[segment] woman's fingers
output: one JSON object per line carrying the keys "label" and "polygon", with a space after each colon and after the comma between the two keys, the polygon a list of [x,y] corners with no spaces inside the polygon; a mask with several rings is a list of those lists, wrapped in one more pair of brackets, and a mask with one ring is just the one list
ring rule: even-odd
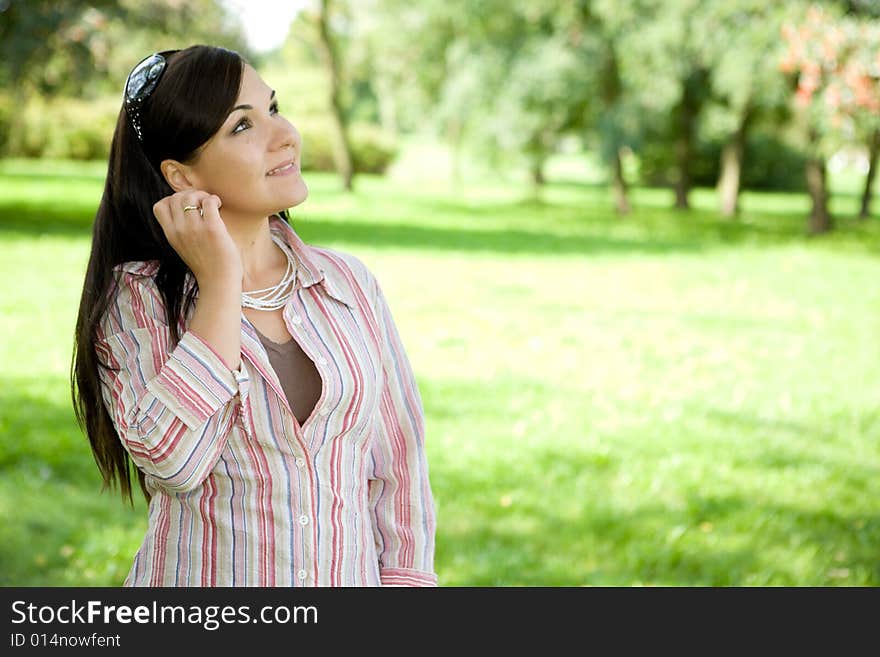
{"label": "woman's fingers", "polygon": [[153,213],[156,219],[159,223],[167,238],[169,235],[169,231],[173,229],[173,220],[171,214],[171,209],[166,197],[153,205]]}
{"label": "woman's fingers", "polygon": [[167,198],[175,228],[178,232],[189,229],[189,222],[197,221],[201,221],[202,213],[201,205],[204,199],[211,195],[206,192],[194,190],[190,190],[177,193]]}
{"label": "woman's fingers", "polygon": [[170,245],[198,278],[213,277],[229,271],[234,266],[240,269],[240,256],[219,212],[222,202],[218,196],[204,191],[189,190],[173,194],[156,203],[153,208],[154,214],[162,227]]}
{"label": "woman's fingers", "polygon": [[210,227],[217,227],[217,222],[222,222],[219,212],[222,202],[218,196],[209,194],[201,200],[202,217]]}

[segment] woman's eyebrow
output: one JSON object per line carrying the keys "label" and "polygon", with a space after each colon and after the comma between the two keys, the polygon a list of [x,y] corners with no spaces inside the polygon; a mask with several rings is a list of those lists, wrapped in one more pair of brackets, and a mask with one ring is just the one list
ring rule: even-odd
{"label": "woman's eyebrow", "polygon": [[[235,111],[241,109],[248,110],[252,110],[253,106],[249,104],[243,104],[235,107],[230,111],[230,114]],[[276,93],[275,90],[272,90],[269,98],[270,101],[274,98]]]}

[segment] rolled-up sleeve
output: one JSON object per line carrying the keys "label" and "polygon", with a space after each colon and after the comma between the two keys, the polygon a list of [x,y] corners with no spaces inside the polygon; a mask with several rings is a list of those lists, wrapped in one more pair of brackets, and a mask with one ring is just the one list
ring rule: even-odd
{"label": "rolled-up sleeve", "polygon": [[100,359],[114,369],[101,371],[102,395],[120,439],[137,467],[167,489],[177,492],[193,490],[207,478],[222,453],[235,420],[242,392],[248,386],[248,377],[242,365],[234,372],[205,340],[192,331],[184,331],[175,347],[170,349],[170,333],[155,285],[147,278],[123,273],[95,347]]}
{"label": "rolled-up sleeve", "polygon": [[385,298],[378,283],[373,278],[375,307],[380,333],[384,382],[381,392],[377,435],[371,448],[373,475],[370,481],[370,501],[382,586],[437,586],[438,578],[434,571],[435,509],[430,483],[426,455],[423,405],[413,372]]}

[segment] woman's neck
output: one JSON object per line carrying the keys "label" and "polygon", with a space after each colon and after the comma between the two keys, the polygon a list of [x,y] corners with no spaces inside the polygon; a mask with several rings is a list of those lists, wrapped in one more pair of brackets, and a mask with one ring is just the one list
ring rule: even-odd
{"label": "woman's neck", "polygon": [[242,222],[228,221],[226,225],[231,237],[238,247],[243,269],[242,289],[246,291],[260,289],[276,284],[287,266],[287,258],[278,246],[271,240],[270,220],[268,217],[258,222]]}

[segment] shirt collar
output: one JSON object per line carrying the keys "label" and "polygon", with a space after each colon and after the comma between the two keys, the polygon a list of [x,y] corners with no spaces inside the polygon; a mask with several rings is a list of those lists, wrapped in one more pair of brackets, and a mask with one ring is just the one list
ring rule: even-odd
{"label": "shirt collar", "polygon": [[[297,277],[302,288],[307,288],[320,283],[325,292],[335,299],[354,309],[356,304],[348,284],[336,271],[334,266],[326,267],[322,264],[326,261],[316,249],[306,244],[288,223],[274,214],[270,219],[270,230],[279,234],[295,253],[298,269]],[[118,264],[113,268],[144,276],[152,276],[159,270],[159,260],[148,261],[133,261]],[[191,273],[187,273],[187,278],[191,286],[195,280]]]}
{"label": "shirt collar", "polygon": [[275,214],[270,219],[270,230],[280,235],[290,247],[295,255],[298,269],[297,277],[302,288],[308,288],[317,284],[321,284],[325,292],[335,299],[352,308],[356,305],[348,286],[335,271],[334,267],[325,267],[320,253],[314,248],[305,243],[288,223]]}

